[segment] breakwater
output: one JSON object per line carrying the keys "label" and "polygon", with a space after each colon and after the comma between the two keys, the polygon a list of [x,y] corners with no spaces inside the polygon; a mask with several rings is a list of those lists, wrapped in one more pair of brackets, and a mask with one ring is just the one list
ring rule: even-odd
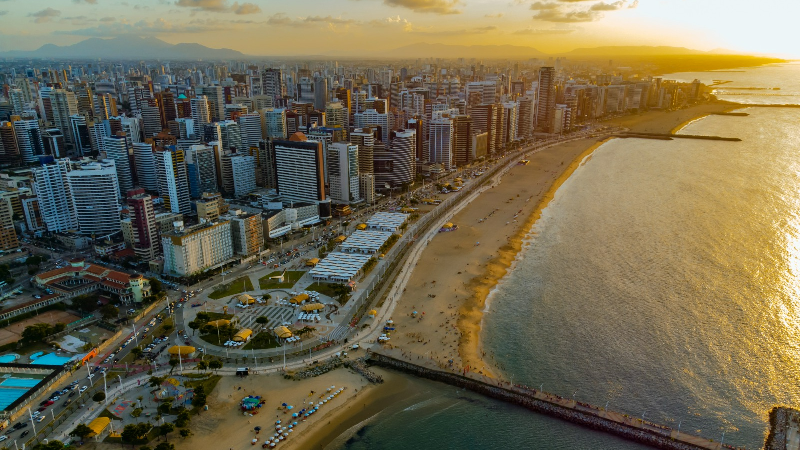
{"label": "breakwater", "polygon": [[796,436],[800,428],[800,411],[791,408],[783,407],[775,407],[769,412],[770,430],[765,442],[764,450],[786,450],[790,448],[794,448],[789,441],[795,441],[791,437]]}
{"label": "breakwater", "polygon": [[499,400],[518,405],[543,414],[596,430],[605,432],[655,448],[673,450],[692,450],[703,449],[712,450],[737,448],[719,442],[675,430],[669,427],[601,408],[596,406],[521,386],[513,385],[499,380],[485,381],[477,380],[460,374],[442,371],[424,367],[375,352],[371,352],[367,357],[367,361],[371,364],[395,370],[469,390]]}
{"label": "breakwater", "polygon": [[646,139],[667,140],[671,140],[676,138],[681,139],[689,139],[708,140],[721,141],[740,142],[741,138],[736,138],[716,136],[693,135],[681,134],[664,134],[658,133],[626,132],[615,135],[615,137],[622,138],[637,138]]}

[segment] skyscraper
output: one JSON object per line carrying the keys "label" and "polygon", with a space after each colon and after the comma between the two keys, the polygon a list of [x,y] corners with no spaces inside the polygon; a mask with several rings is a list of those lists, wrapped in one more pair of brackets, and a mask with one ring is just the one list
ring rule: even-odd
{"label": "skyscraper", "polygon": [[429,134],[430,132],[429,141],[430,163],[435,164],[442,164],[444,171],[450,171],[453,166],[453,121],[448,117],[437,117],[430,120]]}
{"label": "skyscraper", "polygon": [[203,137],[204,125],[211,122],[208,100],[205,96],[199,96],[191,99],[191,115],[194,125],[194,135]]}
{"label": "skyscraper", "polygon": [[217,180],[215,156],[213,148],[205,145],[193,145],[185,152],[190,195],[193,198],[200,198],[203,193],[213,193],[218,191]]}
{"label": "skyscraper", "polygon": [[354,121],[354,127],[359,128],[372,127],[377,126],[380,130],[380,140],[387,143],[390,129],[389,115],[385,113],[380,113],[374,109],[368,109],[362,113],[355,114]]}
{"label": "skyscraper", "polygon": [[220,134],[219,138],[222,148],[226,151],[234,151],[242,149],[241,134],[239,124],[231,120],[226,120],[219,123]]}
{"label": "skyscraper", "polygon": [[70,125],[70,116],[74,115],[78,113],[77,104],[77,100],[74,93],[63,89],[55,89],[49,93],[49,100],[52,110],[52,114],[54,125],[64,133],[66,143],[73,146],[75,142]]}
{"label": "skyscraper", "polygon": [[261,94],[267,97],[273,101],[269,106],[273,107],[278,106],[277,101],[286,95],[282,80],[282,73],[280,69],[268,68],[261,71],[261,77],[262,89]]}
{"label": "skyscraper", "polygon": [[44,146],[38,120],[15,120],[13,124],[15,132],[18,149],[22,160],[27,163],[32,162],[36,162],[40,156],[44,155]]}
{"label": "skyscraper", "polygon": [[133,249],[136,255],[140,260],[149,261],[153,259],[161,253],[161,247],[158,234],[158,229],[155,219],[155,211],[151,196],[145,193],[144,189],[139,189],[128,191],[127,196],[127,203],[131,216],[131,222],[133,233]]}
{"label": "skyscraper", "polygon": [[19,164],[21,160],[19,153],[14,126],[11,121],[0,122],[0,164],[8,165],[15,164]]}
{"label": "skyscraper", "polygon": [[374,155],[375,184],[383,189],[387,184],[391,187],[399,187],[407,185],[414,181],[416,172],[416,131],[412,129],[408,129],[403,131],[393,131],[391,137],[389,146],[383,151],[376,151]]}
{"label": "skyscraper", "polygon": [[[79,114],[75,114],[69,117],[69,122],[70,126],[68,134],[72,137],[73,153],[77,156],[91,155],[93,149],[92,140],[89,130],[86,116]],[[103,147],[101,143],[99,147]]]}
{"label": "skyscraper", "polygon": [[286,110],[283,108],[266,108],[262,110],[264,117],[266,136],[267,138],[276,139],[286,139],[288,135],[287,130]]}
{"label": "skyscraper", "polygon": [[325,200],[327,196],[324,183],[324,164],[322,146],[321,142],[308,141],[304,134],[298,132],[294,134],[287,140],[275,140],[273,147],[278,192],[284,201],[305,202],[316,202]]}
{"label": "skyscraper", "polygon": [[151,138],[148,142],[136,143],[133,144],[133,154],[138,184],[142,188],[149,192],[158,192],[158,183],[155,165],[154,146]]}
{"label": "skyscraper", "polygon": [[351,133],[350,138],[351,143],[358,145],[359,173],[363,174],[367,173],[374,174],[374,166],[373,157],[375,141],[373,131],[369,128],[364,129],[355,129],[353,133]]}
{"label": "skyscraper", "polygon": [[255,157],[243,154],[229,155],[222,156],[221,167],[222,165],[222,172],[223,190],[229,195],[235,197],[243,197],[256,189],[255,176]]}
{"label": "skyscraper", "polygon": [[105,150],[108,158],[114,161],[114,165],[117,175],[117,179],[120,190],[121,199],[128,191],[133,189],[134,186],[129,154],[128,142],[124,132],[118,132],[116,135],[103,138]]}
{"label": "skyscraper", "polygon": [[473,119],[467,115],[458,115],[453,118],[454,127],[453,150],[453,156],[455,165],[460,166],[471,163],[473,159],[472,138],[474,131]]}
{"label": "skyscraper", "polygon": [[100,161],[84,163],[76,170],[69,171],[66,175],[68,185],[80,233],[98,238],[121,231],[119,208],[120,194],[116,170],[113,159]]}
{"label": "skyscraper", "polygon": [[554,67],[543,67],[539,69],[539,78],[537,90],[537,105],[535,119],[535,124],[537,129],[543,132],[549,133],[553,133],[555,106],[556,102],[555,83],[555,71]]}
{"label": "skyscraper", "polygon": [[70,163],[68,159],[62,159],[42,165],[33,169],[33,187],[38,199],[39,206],[47,231],[52,232],[61,232],[79,229],[67,181],[67,174],[70,169]]}
{"label": "skyscraper", "polygon": [[241,135],[241,150],[243,151],[252,147],[257,147],[259,142],[262,138],[262,122],[261,115],[257,113],[249,113],[238,116],[237,123],[238,123]]}
{"label": "skyscraper", "polygon": [[173,146],[165,148],[157,148],[154,153],[155,159],[155,167],[159,194],[163,199],[165,207],[170,211],[174,213],[188,214],[191,213],[191,205],[189,197],[189,191],[184,156],[184,152]]}
{"label": "skyscraper", "polygon": [[344,142],[336,142],[327,147],[327,166],[329,182],[329,192],[331,199],[334,203],[338,203],[347,204],[361,200],[359,184],[358,159],[358,145]]}

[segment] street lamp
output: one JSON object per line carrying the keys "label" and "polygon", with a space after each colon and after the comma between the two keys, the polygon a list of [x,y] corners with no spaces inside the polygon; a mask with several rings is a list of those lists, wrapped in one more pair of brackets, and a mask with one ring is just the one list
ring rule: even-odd
{"label": "street lamp", "polygon": [[104,370],[102,373],[104,381],[104,386],[105,398],[105,402],[107,405],[108,399],[107,388],[106,373]]}

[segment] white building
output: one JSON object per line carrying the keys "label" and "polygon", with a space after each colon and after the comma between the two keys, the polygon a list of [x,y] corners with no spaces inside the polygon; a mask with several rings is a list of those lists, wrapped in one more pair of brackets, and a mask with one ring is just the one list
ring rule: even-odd
{"label": "white building", "polygon": [[120,193],[116,168],[113,160],[103,160],[95,162],[82,163],[78,169],[68,172],[66,177],[77,219],[80,233],[98,238],[121,231],[119,199]]}
{"label": "white building", "polygon": [[39,156],[44,155],[44,146],[38,120],[18,120],[13,122],[14,130],[16,135],[17,145],[21,156],[24,162],[28,163],[37,161]]}
{"label": "white building", "polygon": [[255,175],[256,165],[255,157],[242,154],[236,154],[232,155],[225,155],[222,159],[221,164],[223,184],[223,188],[227,194],[236,197],[243,197],[256,189]]}
{"label": "white building", "polygon": [[431,163],[437,163],[442,165],[446,171],[450,171],[453,166],[453,123],[451,119],[446,117],[439,117],[430,121],[429,134],[429,158]]}
{"label": "white building", "polygon": [[262,124],[261,115],[257,113],[241,114],[237,120],[239,126],[241,137],[241,147],[240,151],[244,152],[251,147],[258,147],[259,142],[262,138]]}
{"label": "white building", "polygon": [[202,137],[204,132],[204,125],[212,122],[211,119],[207,97],[203,96],[198,96],[193,98],[190,100],[192,120],[194,127],[194,135]]}
{"label": "white building", "polygon": [[296,133],[288,140],[274,140],[274,153],[275,169],[278,194],[287,202],[306,202],[313,203],[326,200],[327,196],[324,183],[324,164],[322,146],[320,142],[308,141],[303,133]]}
{"label": "white building", "polygon": [[159,194],[163,200],[165,207],[173,213],[187,214],[191,213],[191,205],[189,195],[189,190],[183,151],[175,149],[160,149],[154,153],[155,159],[155,169]]}
{"label": "white building", "polygon": [[78,224],[67,182],[66,177],[70,169],[70,163],[68,159],[62,159],[33,169],[33,187],[38,200],[40,211],[47,230],[51,232],[61,232],[78,229]]}
{"label": "white building", "polygon": [[408,219],[408,215],[402,213],[380,212],[376,212],[366,223],[368,230],[372,230],[392,232],[397,232],[406,221]]}
{"label": "white building", "polygon": [[358,154],[358,145],[352,144],[345,142],[332,143],[328,148],[327,155],[327,166],[329,181],[329,194],[332,201],[336,203],[342,203],[346,204],[361,201],[359,181]]}
{"label": "white building", "polygon": [[381,140],[388,143],[388,139],[390,130],[390,125],[389,115],[384,113],[379,113],[374,109],[368,109],[362,113],[358,113],[354,115],[354,124],[355,128],[363,128],[377,125],[381,127]]}
{"label": "white building", "polygon": [[133,143],[133,150],[134,162],[139,186],[150,192],[156,192],[158,189],[158,183],[155,166],[156,164],[153,148],[153,144],[149,143]]}
{"label": "white building", "polygon": [[185,276],[197,273],[206,269],[213,268],[222,264],[234,256],[230,221],[220,221],[201,224],[187,229],[183,228],[182,222],[178,222],[178,226],[174,231],[162,234],[162,244],[164,256],[164,273],[170,275]]}
{"label": "white building", "polygon": [[130,159],[127,139],[122,135],[105,137],[103,140],[107,157],[113,160],[117,173],[117,178],[119,186],[121,190],[120,194],[124,198],[129,190],[133,189],[134,185],[130,163]]}
{"label": "white building", "polygon": [[286,110],[283,108],[266,108],[262,110],[264,118],[265,137],[276,139],[283,139],[287,138]]}

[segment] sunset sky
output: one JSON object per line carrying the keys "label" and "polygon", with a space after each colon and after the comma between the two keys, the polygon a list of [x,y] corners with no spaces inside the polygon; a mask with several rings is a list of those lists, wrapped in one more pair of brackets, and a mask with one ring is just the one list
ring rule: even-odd
{"label": "sunset sky", "polygon": [[0,0],[0,50],[33,50],[46,43],[71,44],[90,37],[154,36],[171,43],[195,42],[211,47],[229,47],[253,55],[318,54],[328,52],[378,51],[420,42],[454,44],[509,44],[530,46],[546,52],[568,51],[574,48],[607,45],[673,45],[705,50],[721,48],[747,53],[759,53],[800,57],[800,28],[795,24],[800,12],[800,3],[782,0],[762,0],[758,2],[739,0],[346,0],[37,0]]}

